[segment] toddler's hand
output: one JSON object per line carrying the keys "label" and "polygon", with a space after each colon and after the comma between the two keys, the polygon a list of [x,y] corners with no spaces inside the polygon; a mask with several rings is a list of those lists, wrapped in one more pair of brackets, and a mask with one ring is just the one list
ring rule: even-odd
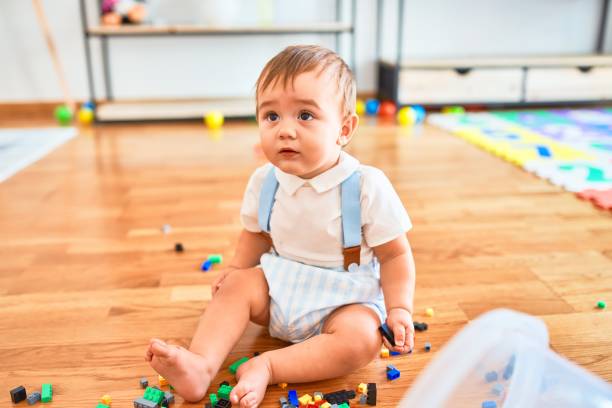
{"label": "toddler's hand", "polygon": [[224,280],[230,273],[239,268],[233,267],[228,267],[219,271],[219,274],[212,284],[211,285],[212,293],[213,297],[221,286]]}
{"label": "toddler's hand", "polygon": [[388,314],[386,322],[388,326],[394,334],[395,346],[394,348],[386,339],[383,339],[386,347],[391,350],[403,353],[408,353],[412,351],[414,347],[414,327],[411,313],[407,310],[403,308],[392,308]]}

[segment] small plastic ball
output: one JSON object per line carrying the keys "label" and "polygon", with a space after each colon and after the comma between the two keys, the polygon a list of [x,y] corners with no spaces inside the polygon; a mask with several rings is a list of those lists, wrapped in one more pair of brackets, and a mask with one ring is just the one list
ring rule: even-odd
{"label": "small plastic ball", "polygon": [[397,119],[398,123],[402,126],[410,126],[414,125],[417,121],[417,115],[414,109],[408,106],[407,106],[400,109],[397,114]]}
{"label": "small plastic ball", "polygon": [[426,115],[426,111],[424,107],[419,105],[413,105],[412,108],[415,112],[416,116],[416,123],[422,123],[424,120]]}
{"label": "small plastic ball", "polygon": [[73,117],[73,114],[71,110],[65,105],[61,105],[55,108],[54,115],[55,119],[57,120],[59,124],[65,126],[65,125],[69,125],[72,121]]}
{"label": "small plastic ball", "polygon": [[206,125],[209,129],[218,129],[222,127],[224,122],[224,117],[222,113],[218,111],[211,111],[206,113],[204,120]]}
{"label": "small plastic ball", "polygon": [[442,108],[442,113],[453,114],[463,114],[465,113],[465,109],[461,106],[448,106]]}
{"label": "small plastic ball", "polygon": [[94,114],[93,110],[83,107],[78,111],[78,119],[81,124],[88,125],[92,123],[94,119]]}
{"label": "small plastic ball", "polygon": [[366,102],[365,107],[366,113],[369,115],[375,115],[377,114],[379,109],[380,103],[377,99],[368,99]]}
{"label": "small plastic ball", "polygon": [[379,111],[379,116],[384,117],[392,117],[396,114],[397,110],[396,104],[391,101],[384,101],[380,104]]}
{"label": "small plastic ball", "polygon": [[357,115],[362,116],[365,112],[366,108],[365,103],[363,100],[359,99],[357,99],[356,103],[356,107],[355,111]]}

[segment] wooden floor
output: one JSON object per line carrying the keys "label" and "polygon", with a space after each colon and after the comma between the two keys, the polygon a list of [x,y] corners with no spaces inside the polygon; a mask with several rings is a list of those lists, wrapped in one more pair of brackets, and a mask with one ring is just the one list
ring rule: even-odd
{"label": "wooden floor", "polygon": [[[94,407],[100,395],[111,394],[114,408],[132,406],[131,401],[142,395],[138,379],[144,375],[155,385],[154,372],[142,358],[149,337],[158,336],[187,346],[199,316],[210,297],[209,286],[216,273],[200,273],[199,264],[209,253],[220,253],[229,260],[240,229],[239,208],[248,176],[262,161],[253,150],[258,138],[254,123],[228,124],[220,134],[210,134],[199,124],[111,125],[83,131],[81,135],[0,185],[0,407],[10,406],[9,389],[22,384],[31,392],[47,381],[54,385],[54,406],[65,408]],[[411,132],[388,125],[364,124],[348,150],[363,162],[383,169],[398,191],[415,225],[409,236],[417,262],[416,320],[429,322],[429,331],[417,334],[415,354],[392,360],[402,373],[400,380],[387,382],[384,369],[389,360],[377,360],[349,376],[332,381],[296,386],[299,394],[352,388],[361,382],[377,382],[380,407],[394,407],[421,370],[459,329],[483,312],[503,306],[539,316],[548,324],[552,349],[611,382],[612,378],[612,312],[593,308],[600,298],[612,305],[612,216],[541,180],[450,135],[430,127]],[[237,345],[213,384],[215,392],[220,380],[234,381],[225,367],[242,356],[284,345],[268,336],[265,329],[252,325]],[[263,405],[276,408],[281,389],[271,385]],[[219,328],[210,335],[223,336],[224,317],[219,315]],[[182,242],[186,251],[180,255],[173,251],[174,242]],[[200,407],[204,404],[185,404],[179,398],[176,407]],[[424,309],[435,308],[435,318],[425,318]],[[164,223],[173,226],[169,236],[160,232]],[[426,340],[432,343],[432,353],[421,351]]]}

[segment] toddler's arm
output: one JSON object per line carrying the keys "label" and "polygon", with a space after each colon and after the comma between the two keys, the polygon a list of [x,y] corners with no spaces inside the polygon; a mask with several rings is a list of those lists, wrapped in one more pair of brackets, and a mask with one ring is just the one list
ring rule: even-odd
{"label": "toddler's arm", "polygon": [[394,334],[396,344],[395,351],[410,352],[414,345],[414,330],[412,318],[415,282],[415,265],[410,246],[406,237],[403,233],[398,238],[373,248],[375,254],[381,265],[381,284],[384,296],[387,313],[387,323]]}

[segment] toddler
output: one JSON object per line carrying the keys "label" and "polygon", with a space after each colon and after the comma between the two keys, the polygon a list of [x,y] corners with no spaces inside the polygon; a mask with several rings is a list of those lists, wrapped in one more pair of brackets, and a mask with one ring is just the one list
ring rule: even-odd
{"label": "toddler", "polygon": [[[212,284],[213,297],[201,317],[189,349],[152,339],[146,351],[146,360],[188,401],[198,401],[203,398],[213,378],[250,321],[268,327],[270,335],[294,344],[281,349],[265,352],[241,365],[236,375],[237,383],[230,395],[231,402],[242,407],[256,407],[262,401],[268,384],[310,382],[341,376],[367,364],[378,355],[383,341],[392,350],[407,353],[413,349],[414,334],[412,313],[415,278],[414,260],[405,234],[411,227],[411,222],[398,196],[382,171],[362,164],[341,149],[351,140],[357,126],[355,80],[346,63],[334,52],[318,46],[289,46],[266,64],[256,84],[256,109],[262,149],[270,163],[256,169],[248,182],[240,214],[243,227],[233,259]],[[395,348],[382,338],[377,327],[386,322],[395,336]],[[229,324],[220,328],[219,315]]]}

